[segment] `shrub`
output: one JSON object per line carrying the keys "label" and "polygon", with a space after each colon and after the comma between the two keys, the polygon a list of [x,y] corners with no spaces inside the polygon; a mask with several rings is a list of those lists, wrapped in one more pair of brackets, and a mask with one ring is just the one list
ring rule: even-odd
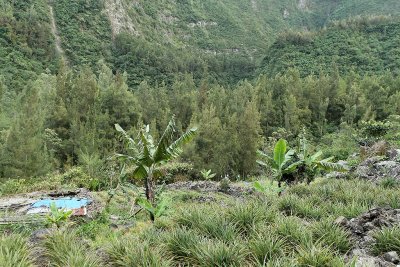
{"label": "shrub", "polygon": [[297,256],[296,254],[297,261],[297,265],[295,266],[304,267],[314,266],[323,267],[330,267],[334,266],[336,267],[345,266],[344,262],[332,252],[330,248],[321,246],[317,244],[316,245],[304,246],[300,246],[297,250]]}
{"label": "shrub", "polygon": [[17,235],[13,235],[0,237],[0,266],[8,266],[29,267],[34,266],[32,260],[26,241],[21,235]]}
{"label": "shrub", "polygon": [[296,217],[280,217],[275,223],[274,229],[275,233],[285,238],[290,245],[294,247],[301,244],[307,244],[311,242],[312,238],[312,233],[305,227],[300,219]]}
{"label": "shrub", "polygon": [[26,186],[27,188],[27,183],[25,179],[7,179],[6,181],[2,182],[2,184],[0,186],[0,196],[5,195],[14,194],[23,191],[25,191]]}
{"label": "shrub", "polygon": [[262,208],[254,203],[238,203],[233,207],[228,209],[226,214],[229,221],[233,223],[237,228],[241,232],[245,234],[249,233],[252,228],[259,222],[262,221],[264,216]]}
{"label": "shrub", "polygon": [[339,252],[344,254],[349,251],[352,246],[350,241],[350,237],[349,233],[333,223],[330,219],[315,223],[312,228],[312,234],[315,239],[319,240],[320,244],[326,247],[337,250]]}
{"label": "shrub", "polygon": [[372,248],[372,250],[375,255],[379,255],[384,253],[386,252],[395,251],[400,254],[400,226],[395,226],[393,227],[387,227],[380,230],[374,233],[373,236],[375,239],[375,243]]}
{"label": "shrub", "polygon": [[280,259],[278,258],[284,257],[287,250],[285,240],[277,236],[271,235],[267,233],[260,233],[258,236],[249,242],[249,248],[252,256],[257,264],[263,266],[270,261]]}
{"label": "shrub", "polygon": [[219,241],[215,241],[207,240],[200,244],[198,248],[194,249],[195,253],[196,265],[201,266],[207,267],[211,266],[220,267],[224,267],[228,266],[235,267],[244,266],[245,261],[247,254],[244,248],[240,245],[236,243],[229,245],[223,242]]}
{"label": "shrub", "polygon": [[168,253],[172,255],[174,259],[179,260],[183,260],[193,258],[193,248],[195,248],[200,241],[199,236],[193,231],[182,228],[177,228],[172,231],[166,234],[163,241],[165,249]]}
{"label": "shrub", "polygon": [[150,246],[149,243],[141,241],[141,240],[129,237],[125,237],[113,240],[110,246],[107,250],[108,255],[112,266],[121,267],[140,267],[144,266],[153,267],[166,267],[171,266],[171,261],[160,250],[153,246]]}
{"label": "shrub", "polygon": [[45,240],[44,245],[46,258],[51,262],[52,266],[60,267],[65,266],[75,266],[94,267],[98,267],[103,265],[97,256],[96,256],[95,252],[82,243],[76,239],[76,233],[73,231],[56,231]]}
{"label": "shrub", "polygon": [[75,167],[68,170],[61,176],[62,180],[63,183],[72,184],[78,187],[83,187],[88,188],[90,187],[91,179],[80,167]]}
{"label": "shrub", "polygon": [[160,168],[162,175],[158,178],[158,182],[167,184],[180,181],[197,180],[201,178],[201,174],[195,169],[194,169],[193,165],[189,163],[175,162],[170,162]]}
{"label": "shrub", "polygon": [[230,187],[230,183],[231,183],[228,177],[226,177],[222,179],[219,184],[219,190],[224,193],[227,193],[229,191]]}
{"label": "shrub", "polygon": [[398,180],[394,178],[390,177],[388,177],[384,178],[380,183],[380,187],[381,186],[386,189],[391,188],[398,188],[400,184]]}

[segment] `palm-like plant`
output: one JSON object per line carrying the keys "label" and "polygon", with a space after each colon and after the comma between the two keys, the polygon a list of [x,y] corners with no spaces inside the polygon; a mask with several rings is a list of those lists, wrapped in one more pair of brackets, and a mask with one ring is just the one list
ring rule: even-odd
{"label": "palm-like plant", "polygon": [[304,177],[307,183],[309,183],[314,179],[317,174],[319,170],[330,171],[344,172],[348,170],[345,166],[331,161],[335,158],[334,157],[324,158],[326,159],[321,159],[323,152],[318,150],[315,154],[311,154],[308,146],[307,140],[303,137],[300,142],[299,149],[297,155],[299,159],[296,163],[300,175]]}
{"label": "palm-like plant", "polygon": [[204,180],[210,180],[216,176],[216,174],[211,172],[213,171],[210,169],[208,170],[201,170],[200,172]]}
{"label": "palm-like plant", "polygon": [[256,161],[261,165],[267,167],[271,167],[274,174],[274,178],[278,181],[278,187],[281,188],[282,184],[282,178],[284,174],[293,172],[297,168],[298,163],[289,164],[295,152],[294,150],[287,150],[287,141],[281,138],[276,144],[274,148],[274,152],[272,157],[259,150],[258,152],[259,160]]}
{"label": "palm-like plant", "polygon": [[[115,125],[116,130],[122,134],[126,149],[127,154],[116,154],[117,158],[123,160],[125,164],[130,164],[134,166],[134,169],[132,175],[135,179],[144,179],[145,183],[146,197],[150,204],[155,205],[155,198],[154,189],[156,176],[161,175],[159,167],[178,156],[182,151],[182,146],[192,140],[195,135],[197,129],[195,128],[190,129],[177,139],[173,140],[176,133],[174,116],[169,123],[157,144],[155,144],[148,125],[141,129],[136,139],[131,138],[122,128],[119,124]],[[155,216],[150,216],[153,221]]]}

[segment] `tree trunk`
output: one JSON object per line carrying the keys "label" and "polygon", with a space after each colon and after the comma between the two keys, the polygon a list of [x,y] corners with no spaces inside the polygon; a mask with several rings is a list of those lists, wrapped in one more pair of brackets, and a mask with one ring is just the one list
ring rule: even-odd
{"label": "tree trunk", "polygon": [[282,189],[281,191],[282,187],[282,184],[280,183],[282,183],[279,179],[278,183],[279,193],[278,191],[278,196],[281,196],[282,194]]}
{"label": "tree trunk", "polygon": [[[150,171],[145,183],[146,196],[147,200],[152,204],[153,208],[155,203],[154,184],[152,171]],[[154,216],[155,215],[150,212],[150,218],[153,222],[155,220]]]}

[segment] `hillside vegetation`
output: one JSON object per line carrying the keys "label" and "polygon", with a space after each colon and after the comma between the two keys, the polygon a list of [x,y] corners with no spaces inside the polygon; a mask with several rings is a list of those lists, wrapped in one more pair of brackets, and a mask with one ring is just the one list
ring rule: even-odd
{"label": "hillside vegetation", "polygon": [[171,83],[176,75],[192,72],[197,82],[208,76],[210,81],[217,80],[222,83],[233,84],[244,78],[253,78],[256,68],[279,33],[289,30],[315,30],[334,20],[362,14],[398,14],[400,10],[398,1],[392,0],[382,3],[370,0],[350,1],[293,0],[275,1],[270,0],[222,1],[209,0],[203,1],[131,1],[122,0],[114,1],[107,0],[69,1],[64,0],[50,1],[1,0],[0,5],[1,42],[0,51],[1,55],[0,68],[6,83],[17,90],[21,90],[26,80],[46,71],[52,73],[56,72],[60,56],[56,49],[51,27],[50,6],[52,6],[56,29],[64,54],[64,60],[74,67],[88,65],[95,69],[99,60],[106,62],[114,71],[127,72],[129,85],[134,88],[142,81]]}
{"label": "hillside vegetation", "polygon": [[0,267],[62,266],[77,267],[165,267],[169,266],[222,267],[257,266],[322,267],[391,266],[400,263],[400,107],[400,0],[252,0],[0,0]]}
{"label": "hillside vegetation", "polygon": [[348,73],[351,71],[361,74],[381,74],[387,71],[398,74],[400,70],[400,61],[398,44],[400,40],[400,20],[397,18],[383,17],[374,17],[370,18],[358,18],[337,22],[326,29],[315,33],[307,33],[293,32],[282,35],[270,48],[262,63],[261,72],[272,75],[284,72],[293,67],[297,68],[300,72],[302,76],[324,72],[332,73],[337,69],[342,73]]}

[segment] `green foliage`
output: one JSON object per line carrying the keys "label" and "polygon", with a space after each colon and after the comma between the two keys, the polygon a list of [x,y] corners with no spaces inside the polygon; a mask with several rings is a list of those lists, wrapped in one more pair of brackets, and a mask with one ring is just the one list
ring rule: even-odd
{"label": "green foliage", "polygon": [[389,177],[382,179],[380,183],[380,187],[381,186],[384,188],[398,188],[400,185],[399,181],[395,178]]}
{"label": "green foliage", "polygon": [[36,1],[28,1],[19,0],[15,1],[1,1],[0,4],[1,9],[0,14],[0,71],[5,79],[7,87],[20,93],[24,88],[28,80],[35,79],[40,73],[44,73],[54,69],[57,64],[58,59],[53,50],[54,40],[51,31],[49,12],[47,1],[42,0]]}
{"label": "green foliage", "polygon": [[114,266],[122,267],[141,266],[145,266],[164,267],[171,266],[171,262],[167,259],[163,253],[157,249],[151,246],[150,244],[131,237],[122,238],[113,240],[111,244],[107,249],[107,254],[110,258],[110,263]]}
{"label": "green foliage", "polygon": [[306,139],[304,134],[300,141],[298,150],[297,155],[299,159],[295,164],[298,169],[298,173],[302,179],[309,183],[314,180],[316,176],[320,170],[329,171],[344,172],[348,171],[348,167],[337,163],[332,163],[333,157],[326,158],[321,160],[323,153],[322,151],[318,151],[313,154],[310,153],[309,145]]}
{"label": "green foliage", "polygon": [[147,202],[142,202],[142,203],[150,213],[150,217],[154,222],[154,217],[158,212],[162,213],[164,211],[166,203],[160,206],[160,210],[154,209],[155,198],[154,187],[155,177],[160,174],[159,167],[171,160],[178,157],[182,150],[182,146],[191,141],[195,135],[197,129],[193,128],[182,134],[178,139],[174,140],[176,130],[174,116],[168,124],[164,132],[161,136],[156,146],[151,134],[149,124],[141,129],[136,140],[132,138],[123,130],[119,124],[114,125],[116,129],[122,136],[127,154],[117,154],[116,158],[126,164],[133,165],[134,169],[132,173],[132,176],[137,179],[144,179],[145,181],[146,194]]}
{"label": "green foliage", "polygon": [[398,18],[394,18],[381,16],[375,17],[366,17],[351,19],[345,21],[341,21],[315,33],[311,34],[306,32],[285,34],[280,36],[270,48],[267,53],[261,65],[262,72],[272,76],[277,74],[286,72],[287,69],[295,67],[299,69],[301,76],[305,76],[322,72],[327,73],[333,73],[338,70],[341,73],[348,73],[352,71],[362,75],[370,73],[379,74],[383,74],[388,70],[395,73],[399,73],[400,61],[392,56],[397,49],[395,45],[398,41],[400,26]]}
{"label": "green foliage", "polygon": [[72,214],[72,210],[68,211],[60,209],[58,209],[55,202],[52,202],[50,205],[50,214],[46,216],[46,219],[49,225],[58,227],[59,228],[68,221],[69,218]]}
{"label": "green foliage", "polygon": [[296,165],[291,164],[287,166],[289,162],[294,154],[294,150],[287,151],[287,141],[281,138],[275,145],[274,149],[273,156],[271,157],[265,154],[261,151],[257,151],[260,158],[257,162],[263,166],[271,166],[274,173],[274,177],[279,183],[279,188],[282,180],[283,174],[290,173],[294,171],[296,167]]}
{"label": "green foliage", "polygon": [[214,238],[220,240],[224,242],[230,242],[238,238],[240,231],[237,227],[235,223],[229,220],[220,214],[216,213],[216,211],[211,209],[195,208],[189,211],[183,211],[176,220],[178,224],[184,227],[198,231],[200,234],[209,238]]}
{"label": "green foliage", "polygon": [[350,234],[339,226],[335,225],[332,220],[328,220],[324,219],[314,224],[312,229],[313,237],[317,240],[319,240],[320,244],[328,248],[333,249],[341,253],[346,253],[351,249],[352,245],[350,237]]}
{"label": "green foliage", "polygon": [[210,180],[216,176],[216,174],[211,172],[213,171],[210,169],[208,170],[203,170],[199,173],[201,173],[203,179],[206,180]]}
{"label": "green foliage", "polygon": [[373,237],[375,238],[375,242],[372,248],[373,253],[376,255],[380,255],[384,253],[392,251],[397,251],[395,252],[400,253],[400,229],[397,225],[392,227],[387,227],[380,230],[374,233]]}
{"label": "green foliage", "polygon": [[366,139],[367,138],[371,138],[375,140],[381,138],[388,133],[392,126],[389,122],[374,121],[370,121],[366,122],[367,121],[361,121],[360,123],[360,127],[362,132]]}
{"label": "green foliage", "polygon": [[19,235],[14,234],[7,236],[0,236],[0,265],[2,266],[31,267],[36,266],[32,263],[34,258],[29,249],[25,238]]}
{"label": "green foliage", "polygon": [[[399,189],[387,188],[360,180],[346,180],[318,179],[309,185],[301,184],[292,185],[277,201],[275,195],[267,193],[261,198],[254,196],[244,196],[239,200],[224,194],[205,192],[190,193],[199,196],[212,196],[214,201],[205,203],[195,202],[179,197],[183,194],[174,190],[166,193],[174,200],[172,210],[153,224],[142,216],[136,216],[134,225],[124,225],[131,222],[123,219],[131,215],[129,194],[115,194],[113,201],[113,207],[89,222],[83,219],[77,220],[64,231],[56,230],[43,238],[39,250],[27,246],[26,250],[14,257],[27,255],[28,259],[36,260],[31,255],[37,255],[39,259],[50,263],[55,266],[102,266],[108,265],[117,266],[270,266],[351,266],[355,262],[344,264],[345,254],[352,248],[353,240],[347,231],[333,222],[339,216],[353,218],[376,206],[398,205]],[[371,244],[371,248],[377,256],[389,251],[398,251],[398,226],[378,230],[373,234],[378,243]],[[14,226],[0,229],[4,230],[0,240],[0,256],[4,246],[9,247],[14,245],[14,233],[7,239],[9,234],[24,230],[28,235],[38,227]],[[100,202],[105,196],[105,192],[93,192]],[[110,223],[119,226],[110,228]],[[120,218],[111,218],[111,214]]]}
{"label": "green foliage", "polygon": [[168,253],[172,255],[175,260],[180,261],[192,261],[194,257],[194,253],[195,249],[200,242],[200,238],[194,231],[183,228],[176,228],[170,232],[165,235],[164,240],[165,247]]}
{"label": "green foliage", "polygon": [[47,258],[53,265],[58,267],[65,266],[81,266],[88,267],[103,266],[94,251],[90,250],[85,244],[78,240],[75,232],[68,231],[56,231],[45,240],[43,245],[45,249],[45,254]]}
{"label": "green foliage", "polygon": [[158,218],[165,215],[166,212],[168,208],[170,200],[169,199],[165,197],[161,197],[161,199],[158,199],[157,203],[152,204],[150,201],[145,198],[140,198],[137,200],[137,204],[143,209],[149,212],[152,218]]}
{"label": "green foliage", "polygon": [[251,202],[249,203],[238,203],[233,207],[228,210],[226,214],[227,218],[231,221],[242,234],[247,235],[253,228],[256,224],[264,220],[265,215],[263,212],[262,206]]}
{"label": "green foliage", "polygon": [[53,1],[54,13],[58,32],[60,35],[61,43],[65,51],[66,60],[72,64],[78,66],[89,65],[94,67],[100,59],[104,59],[109,60],[111,53],[111,38],[112,38],[109,20],[102,13],[103,7],[103,2],[95,1],[91,0],[87,1],[62,1]]}
{"label": "green foliage", "polygon": [[159,183],[165,183],[167,184],[175,182],[193,180],[197,180],[200,178],[200,174],[198,170],[195,169],[191,163],[190,163],[171,161],[164,165],[159,167],[159,170],[161,174],[160,177],[157,177]]}
{"label": "green foliage", "polygon": [[195,251],[196,265],[205,267],[208,266],[224,267],[225,266],[234,266],[238,267],[243,265],[245,261],[247,254],[244,248],[239,244],[234,243],[230,245],[220,241],[213,241],[205,241],[199,244],[198,248]]}
{"label": "green foliage", "polygon": [[326,266],[324,267],[333,266],[345,266],[345,263],[330,250],[330,248],[319,246],[318,244],[310,246],[303,247],[299,247],[296,257],[299,266],[303,267],[312,266]]}
{"label": "green foliage", "polygon": [[275,222],[275,227],[273,230],[279,235],[285,238],[288,244],[292,247],[297,247],[298,245],[309,244],[312,240],[312,232],[306,228],[303,222],[297,217],[280,217]]}
{"label": "green foliage", "polygon": [[280,259],[284,257],[287,251],[285,240],[280,237],[275,236],[264,233],[260,233],[257,237],[250,241],[250,248],[251,254],[258,265],[263,266],[267,266],[267,263],[271,262],[271,261]]}
{"label": "green foliage", "polygon": [[18,193],[39,191],[44,190],[55,190],[60,188],[60,186],[64,188],[76,188],[76,186],[72,184],[67,184],[63,183],[62,176],[58,174],[49,174],[43,177],[24,179],[2,179],[2,183],[0,185],[0,195],[10,195]]}
{"label": "green foliage", "polygon": [[228,193],[228,192],[230,188],[231,182],[229,178],[228,177],[224,177],[219,183],[219,190],[224,193]]}

